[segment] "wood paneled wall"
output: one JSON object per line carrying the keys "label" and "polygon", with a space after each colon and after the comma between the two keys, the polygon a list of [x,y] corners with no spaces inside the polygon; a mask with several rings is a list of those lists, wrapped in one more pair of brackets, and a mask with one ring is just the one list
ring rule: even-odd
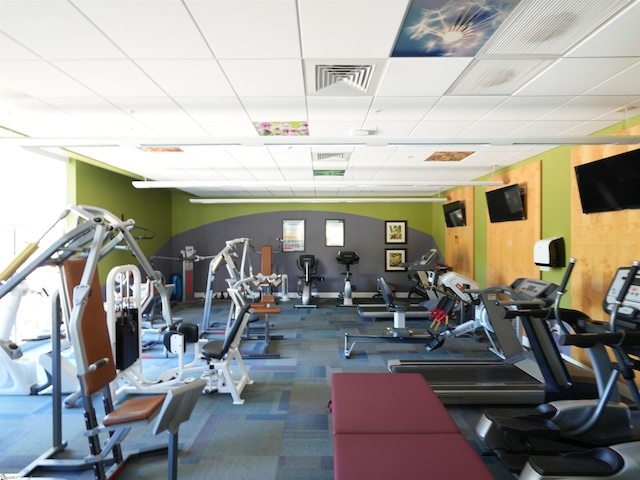
{"label": "wood paneled wall", "polygon": [[466,226],[461,227],[445,228],[445,257],[446,265],[450,267],[456,272],[471,279],[474,279],[474,196],[473,187],[465,187],[454,191],[447,195],[447,202],[460,201],[465,202]]}
{"label": "wood paneled wall", "polygon": [[[637,146],[608,146],[583,146],[572,149],[571,158],[572,171],[571,176],[571,255],[578,261],[573,271],[570,286],[572,307],[588,314],[591,318],[607,320],[602,307],[602,301],[618,267],[631,265],[632,260],[640,260],[640,210],[628,210],[590,214],[583,214],[573,167],[579,165],[636,149]],[[640,135],[640,125],[631,129],[620,132],[620,135]]]}
{"label": "wood paneled wall", "polygon": [[487,286],[509,285],[516,279],[521,277],[532,278],[540,278],[540,271],[533,261],[533,247],[536,241],[541,238],[541,162],[536,162],[497,176],[491,179],[502,180],[505,186],[516,183],[526,188],[525,201],[526,220],[496,223],[490,223],[487,211]]}

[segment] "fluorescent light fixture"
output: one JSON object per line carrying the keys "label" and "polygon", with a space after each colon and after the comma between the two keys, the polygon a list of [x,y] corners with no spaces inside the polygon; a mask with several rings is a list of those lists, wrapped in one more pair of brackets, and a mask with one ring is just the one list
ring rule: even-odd
{"label": "fluorescent light fixture", "polygon": [[447,201],[447,198],[391,197],[387,198],[379,197],[334,197],[330,198],[304,197],[293,197],[291,198],[193,198],[188,201],[194,204],[282,204],[305,203],[443,203]]}
{"label": "fluorescent light fixture", "polygon": [[366,137],[330,137],[322,138],[305,136],[295,137],[291,136],[257,137],[197,137],[155,138],[143,137],[119,138],[105,137],[83,138],[38,138],[34,137],[0,138],[0,144],[11,144],[30,147],[56,147],[137,146],[155,147],[224,146],[278,146],[295,147],[299,146],[336,147],[342,148],[346,146],[377,146],[418,147],[468,146],[499,145],[596,145],[640,145],[640,135],[580,136],[516,137],[490,137],[476,138],[454,137],[389,137],[373,135]]}
{"label": "fluorescent light fixture", "polygon": [[422,181],[375,181],[369,182],[353,181],[237,181],[131,181],[134,187],[140,189],[174,188],[178,189],[199,188],[253,188],[257,187],[272,188],[344,188],[352,187],[359,188],[373,188],[378,187],[382,188],[397,187],[414,188],[440,186],[446,187],[467,186],[499,186],[504,183],[500,181],[468,181],[446,180]]}
{"label": "fluorescent light fixture", "polygon": [[385,144],[389,147],[435,147],[433,148],[449,147],[453,146],[458,147],[468,147],[472,148],[481,147],[488,147],[493,144],[485,142],[473,143],[467,141],[454,144],[450,143],[419,143],[414,141],[408,142],[393,142]]}

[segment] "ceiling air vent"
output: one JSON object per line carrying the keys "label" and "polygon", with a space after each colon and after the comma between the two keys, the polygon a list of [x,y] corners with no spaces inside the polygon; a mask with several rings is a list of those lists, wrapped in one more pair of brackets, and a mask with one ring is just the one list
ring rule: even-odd
{"label": "ceiling air vent", "polygon": [[316,65],[316,83],[315,87],[317,92],[348,93],[356,92],[359,93],[366,93],[370,85],[375,66],[373,65]]}
{"label": "ceiling air vent", "polygon": [[559,56],[581,41],[594,30],[631,2],[628,0],[538,0],[534,1],[522,1],[481,50],[479,55],[542,55]]}
{"label": "ceiling air vent", "polygon": [[554,62],[549,59],[476,59],[469,65],[465,71],[452,86],[447,93],[451,95],[510,95]]}
{"label": "ceiling air vent", "polygon": [[317,155],[316,160],[321,161],[348,161],[349,157],[349,153],[317,153]]}

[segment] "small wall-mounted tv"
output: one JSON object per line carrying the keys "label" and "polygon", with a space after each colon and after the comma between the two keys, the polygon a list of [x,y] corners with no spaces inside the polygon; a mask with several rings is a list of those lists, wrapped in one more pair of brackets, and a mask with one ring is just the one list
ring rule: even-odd
{"label": "small wall-mounted tv", "polygon": [[486,196],[488,211],[491,223],[503,222],[521,220],[525,219],[524,203],[522,198],[521,189],[519,184],[513,184],[508,186],[486,192]]}
{"label": "small wall-mounted tv", "polygon": [[585,214],[619,210],[640,208],[640,149],[638,149],[581,165],[575,166],[575,171],[582,208]]}
{"label": "small wall-mounted tv", "polygon": [[463,201],[454,201],[454,202],[443,204],[443,209],[446,225],[448,228],[464,226],[466,225],[465,205]]}

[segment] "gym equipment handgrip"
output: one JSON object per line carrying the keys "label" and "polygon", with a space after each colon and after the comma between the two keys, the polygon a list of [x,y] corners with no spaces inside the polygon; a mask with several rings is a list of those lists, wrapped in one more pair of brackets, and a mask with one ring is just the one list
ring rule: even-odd
{"label": "gym equipment handgrip", "polygon": [[632,284],[635,279],[640,263],[637,261],[633,261],[626,279],[615,301],[620,304],[622,303],[628,291]]}

